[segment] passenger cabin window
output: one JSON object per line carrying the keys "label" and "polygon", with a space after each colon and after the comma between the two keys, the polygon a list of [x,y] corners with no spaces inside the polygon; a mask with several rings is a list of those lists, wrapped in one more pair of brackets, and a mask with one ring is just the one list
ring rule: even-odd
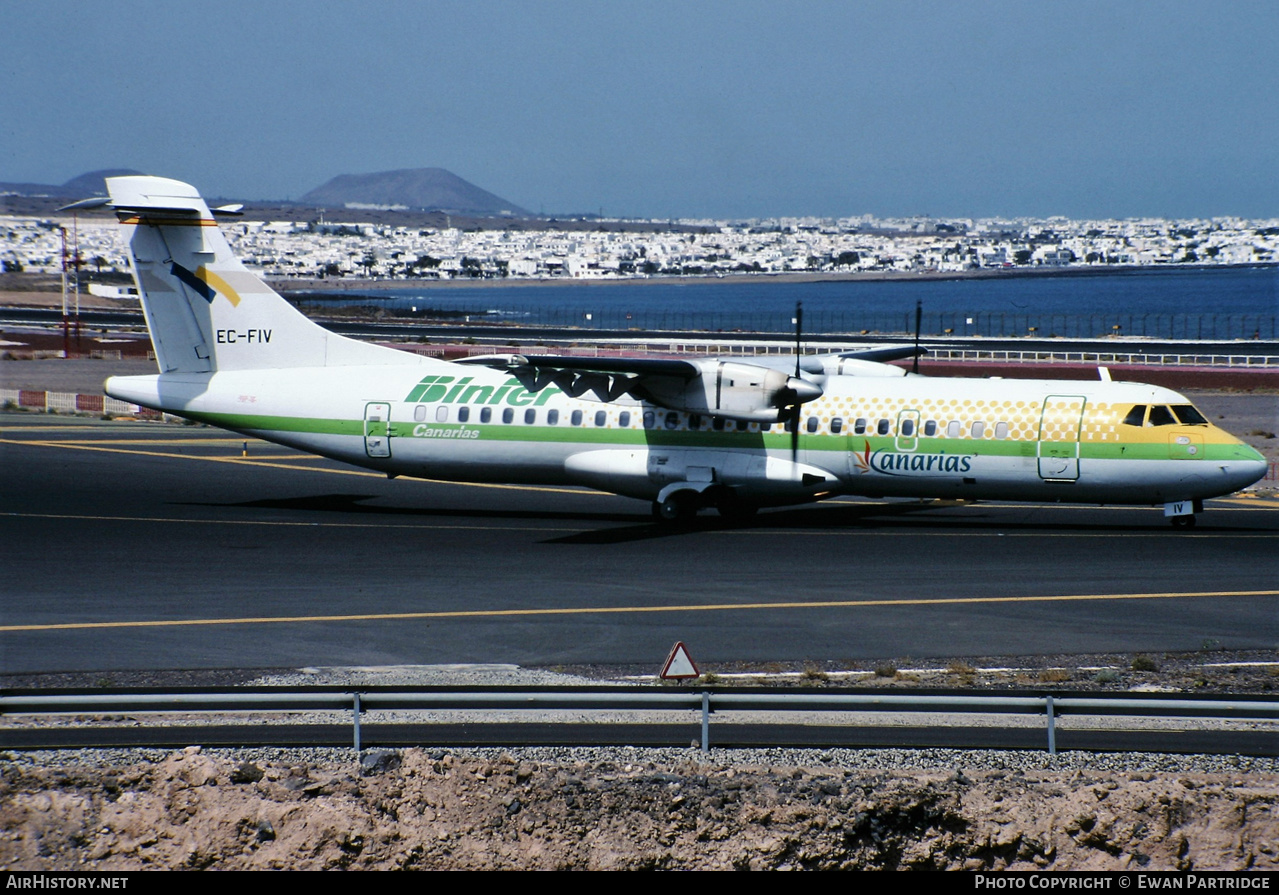
{"label": "passenger cabin window", "polygon": [[984,437],[985,429],[985,423],[982,421],[973,421],[971,424],[971,436],[974,438],[980,438]]}
{"label": "passenger cabin window", "polygon": [[666,429],[672,430],[678,428],[679,422],[679,414],[674,411],[670,411],[665,415],[664,424]]}
{"label": "passenger cabin window", "polygon": [[887,419],[879,419],[877,426],[877,434],[882,436],[890,433],[890,421]]}
{"label": "passenger cabin window", "polygon": [[550,409],[547,414],[547,425],[557,425],[559,418],[559,411],[555,409]]}
{"label": "passenger cabin window", "polygon": [[865,434],[868,422],[866,418],[856,418],[854,422],[854,434],[859,435]]}
{"label": "passenger cabin window", "polygon": [[622,411],[619,416],[618,425],[623,428],[629,428],[631,420],[631,415],[629,411]]}
{"label": "passenger cabin window", "polygon": [[957,420],[951,420],[947,426],[947,437],[954,439],[955,438],[959,438],[961,434],[961,423]]}
{"label": "passenger cabin window", "polygon": [[1128,413],[1122,422],[1126,425],[1141,427],[1144,423],[1147,407],[1146,405],[1135,405]]}
{"label": "passenger cabin window", "polygon": [[688,421],[688,426],[690,430],[696,430],[701,428],[702,419],[699,414],[690,414]]}
{"label": "passenger cabin window", "polygon": [[492,416],[492,409],[488,407],[482,407],[480,413],[480,423],[487,423],[491,422]]}
{"label": "passenger cabin window", "polygon": [[525,410],[524,419],[525,424],[532,425],[536,423],[536,417],[537,411],[531,407]]}
{"label": "passenger cabin window", "polygon": [[1009,432],[1009,423],[1001,421],[996,423],[995,430],[995,439],[1007,439]]}
{"label": "passenger cabin window", "polygon": [[819,418],[812,416],[810,416],[807,420],[806,428],[808,433],[815,433],[818,431],[820,423]]}
{"label": "passenger cabin window", "polygon": [[513,422],[514,416],[514,409],[509,407],[503,410],[502,415],[502,422],[505,424],[509,424]]}
{"label": "passenger cabin window", "polygon": [[834,417],[831,421],[830,427],[832,434],[838,435],[843,431],[843,420],[839,417]]}
{"label": "passenger cabin window", "polygon": [[417,405],[414,409],[414,420],[418,422],[422,422],[426,420],[427,414],[427,409],[425,405]]}
{"label": "passenger cabin window", "polygon": [[445,405],[439,405],[436,410],[436,422],[446,422],[448,418],[448,407]]}
{"label": "passenger cabin window", "polygon": [[469,406],[460,406],[457,411],[457,418],[458,422],[466,422],[469,420],[470,410]]}
{"label": "passenger cabin window", "polygon": [[644,429],[650,429],[654,428],[656,424],[655,413],[652,411],[645,411],[642,416],[642,421]]}
{"label": "passenger cabin window", "polygon": [[936,421],[930,420],[925,422],[923,431],[924,437],[936,437],[938,427]]}
{"label": "passenger cabin window", "polygon": [[604,427],[607,423],[607,412],[599,409],[594,416],[594,423],[595,427]]}
{"label": "passenger cabin window", "polygon": [[1176,425],[1177,421],[1168,407],[1161,405],[1151,405],[1147,426],[1155,426]]}
{"label": "passenger cabin window", "polygon": [[907,418],[901,421],[900,432],[902,437],[911,438],[915,433],[915,420]]}
{"label": "passenger cabin window", "polygon": [[574,426],[581,426],[583,419],[583,412],[580,410],[573,410],[570,416],[570,423]]}

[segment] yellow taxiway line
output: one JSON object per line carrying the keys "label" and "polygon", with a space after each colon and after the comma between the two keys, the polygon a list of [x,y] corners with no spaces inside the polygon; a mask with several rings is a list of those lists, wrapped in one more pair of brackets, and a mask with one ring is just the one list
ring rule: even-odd
{"label": "yellow taxiway line", "polygon": [[604,607],[552,607],[536,609],[487,609],[420,612],[290,616],[258,616],[222,618],[0,625],[0,633],[119,629],[218,626],[222,625],[287,624],[327,622],[428,620],[475,618],[496,618],[655,613],[679,613],[772,610],[899,607],[935,607],[961,605],[1097,602],[1141,600],[1279,596],[1279,590],[1131,593],[993,597],[916,598],[825,601],[799,601]]}
{"label": "yellow taxiway line", "polygon": [[580,532],[582,527],[512,526],[491,525],[441,524],[335,522],[317,522],[245,519],[201,519],[170,517],[126,516],[14,512],[0,511],[0,517],[111,522],[127,522],[188,525],[218,525],[319,528],[354,529],[458,530],[554,532],[561,531]]}
{"label": "yellow taxiway line", "polygon": [[[277,462],[251,459],[241,456],[208,456],[160,451],[134,450],[117,447],[104,447],[95,442],[33,440],[0,438],[0,444],[24,445],[164,458],[222,463],[361,477],[386,478],[384,473],[355,469],[304,467],[292,465],[297,462],[321,458],[305,455],[289,458],[289,462]],[[585,489],[487,483],[455,482],[412,477],[412,480],[490,489],[605,496],[602,492]],[[232,439],[230,443],[242,443],[244,439]]]}

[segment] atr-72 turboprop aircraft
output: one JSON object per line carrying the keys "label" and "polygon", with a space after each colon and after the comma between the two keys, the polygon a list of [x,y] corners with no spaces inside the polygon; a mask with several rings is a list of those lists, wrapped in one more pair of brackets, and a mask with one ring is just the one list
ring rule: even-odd
{"label": "atr-72 turboprop aircraft", "polygon": [[1174,524],[1191,525],[1205,498],[1229,494],[1262,478],[1267,467],[1261,454],[1210,423],[1182,396],[1165,388],[1120,382],[928,378],[876,361],[913,352],[898,349],[802,358],[793,375],[772,365],[733,360],[619,359],[513,355],[444,362],[335,335],[304,317],[234,257],[213,216],[238,209],[210,209],[192,186],[164,178],[133,176],[107,179],[109,198],[74,205],[109,204],[128,228],[134,271],[160,370],[159,375],[111,377],[105,391],[114,397],[388,474],[459,481],[575,484],[651,501],[658,519],[679,523],[709,505],[728,515],[748,515],[759,507],[798,504],[841,495],[1162,505]]}

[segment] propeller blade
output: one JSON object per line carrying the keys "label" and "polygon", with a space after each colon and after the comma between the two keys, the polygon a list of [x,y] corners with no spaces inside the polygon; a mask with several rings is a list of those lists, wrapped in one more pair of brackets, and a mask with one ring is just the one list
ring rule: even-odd
{"label": "propeller blade", "polygon": [[914,346],[915,352],[912,367],[912,372],[917,375],[919,371],[919,347],[922,319],[922,300],[917,300],[915,319],[915,333]]}
{"label": "propeller blade", "polygon": [[795,323],[795,358],[796,362],[795,375],[796,378],[800,377],[802,325],[803,316],[802,307],[802,301],[797,301],[794,321]]}

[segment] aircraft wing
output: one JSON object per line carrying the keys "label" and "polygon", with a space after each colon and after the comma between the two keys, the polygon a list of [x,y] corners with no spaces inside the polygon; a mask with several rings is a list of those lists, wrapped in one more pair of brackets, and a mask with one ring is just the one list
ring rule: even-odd
{"label": "aircraft wing", "polygon": [[517,378],[532,393],[553,385],[571,397],[587,397],[608,403],[626,395],[673,410],[705,413],[732,419],[770,424],[781,419],[782,411],[821,397],[821,386],[759,364],[712,359],[694,361],[677,359],[603,358],[570,356],[514,354],[474,357],[459,361],[504,370]]}

